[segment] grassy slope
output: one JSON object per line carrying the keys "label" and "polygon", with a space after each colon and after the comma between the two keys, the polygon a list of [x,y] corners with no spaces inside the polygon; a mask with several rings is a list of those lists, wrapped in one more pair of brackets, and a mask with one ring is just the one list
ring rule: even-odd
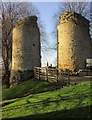
{"label": "grassy slope", "polygon": [[5,88],[5,86],[3,86],[2,96],[3,100],[7,100],[15,98],[19,98],[20,96],[20,98],[27,95],[28,94],[32,94],[39,93],[47,91],[54,90],[55,88],[55,86],[53,86],[46,82],[39,81],[35,79],[31,79],[31,80],[26,81],[21,84],[15,86],[10,88]]}
{"label": "grassy slope", "polygon": [[21,117],[24,117],[25,119],[29,117],[34,118],[47,118],[51,117],[56,118],[64,117],[73,118],[84,118],[82,117],[86,118],[90,116],[90,110],[89,106],[92,105],[92,101],[89,100],[92,98],[92,96],[90,90],[92,88],[92,84],[90,89],[90,84],[89,82],[85,82],[77,85],[65,88],[54,91],[45,92],[45,93],[36,94],[24,97],[25,98],[18,98],[12,101],[13,100],[8,100],[9,103],[9,101],[12,102],[11,101],[13,102],[9,104],[3,107],[3,118],[16,118],[20,120],[24,118]]}

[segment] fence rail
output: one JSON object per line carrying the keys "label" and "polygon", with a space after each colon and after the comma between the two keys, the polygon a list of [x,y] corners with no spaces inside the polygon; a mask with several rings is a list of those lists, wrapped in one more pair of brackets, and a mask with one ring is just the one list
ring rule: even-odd
{"label": "fence rail", "polygon": [[59,70],[55,68],[50,68],[46,67],[44,68],[38,67],[34,67],[34,76],[39,80],[43,80],[51,82],[57,82],[55,83],[61,82],[70,84],[70,72],[67,70],[66,72]]}

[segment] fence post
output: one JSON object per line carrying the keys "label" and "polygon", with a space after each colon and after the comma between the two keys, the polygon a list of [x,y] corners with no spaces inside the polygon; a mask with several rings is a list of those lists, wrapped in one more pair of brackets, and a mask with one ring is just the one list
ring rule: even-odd
{"label": "fence post", "polygon": [[38,79],[40,80],[40,68],[38,68],[38,77],[39,75]]}
{"label": "fence post", "polygon": [[58,84],[58,69],[56,69],[56,80]]}
{"label": "fence post", "polygon": [[34,77],[37,78],[36,73],[36,68],[34,66]]}
{"label": "fence post", "polygon": [[48,83],[48,68],[46,68],[46,80]]}
{"label": "fence post", "polygon": [[68,79],[70,85],[70,71],[68,69]]}

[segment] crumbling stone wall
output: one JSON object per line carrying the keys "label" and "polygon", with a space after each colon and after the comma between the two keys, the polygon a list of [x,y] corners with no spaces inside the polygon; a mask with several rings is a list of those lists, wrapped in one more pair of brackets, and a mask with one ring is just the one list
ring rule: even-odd
{"label": "crumbling stone wall", "polygon": [[37,17],[35,16],[30,16],[32,17],[27,17],[23,19],[17,21],[15,28],[13,30],[13,35],[12,52],[12,63],[11,74],[10,83],[12,84],[17,82],[17,83],[23,80],[29,79],[32,75],[33,66],[34,67],[40,67],[41,65],[41,60],[40,55],[41,57],[40,44],[40,33],[37,23]]}
{"label": "crumbling stone wall", "polygon": [[91,49],[90,50],[90,55],[92,60],[92,37],[91,39],[91,43],[90,47]]}
{"label": "crumbling stone wall", "polygon": [[60,17],[59,25],[57,26],[58,42],[57,40],[58,44],[58,53],[57,57],[58,61],[58,68],[63,70],[68,69],[74,71],[74,70],[83,69],[85,68],[85,65],[86,59],[92,57],[90,56],[90,52],[91,42],[89,32],[89,21],[82,16],[77,13],[69,11],[68,12],[64,12]]}

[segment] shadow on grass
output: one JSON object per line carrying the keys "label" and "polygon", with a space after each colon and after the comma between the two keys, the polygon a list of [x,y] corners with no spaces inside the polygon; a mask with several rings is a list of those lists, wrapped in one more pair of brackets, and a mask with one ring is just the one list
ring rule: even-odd
{"label": "shadow on grass", "polygon": [[23,117],[23,116],[16,118],[4,118],[6,119],[3,118],[2,120],[30,120],[37,119],[41,120],[48,119],[56,119],[56,120],[60,118],[61,120],[65,119],[68,120],[66,119],[71,119],[75,120],[73,119],[80,120],[88,120],[86,119],[91,120],[92,116],[91,114],[92,110],[92,106],[87,106],[85,107],[78,107],[73,109],[58,111],[56,111],[48,113],[39,114],[26,116]]}

